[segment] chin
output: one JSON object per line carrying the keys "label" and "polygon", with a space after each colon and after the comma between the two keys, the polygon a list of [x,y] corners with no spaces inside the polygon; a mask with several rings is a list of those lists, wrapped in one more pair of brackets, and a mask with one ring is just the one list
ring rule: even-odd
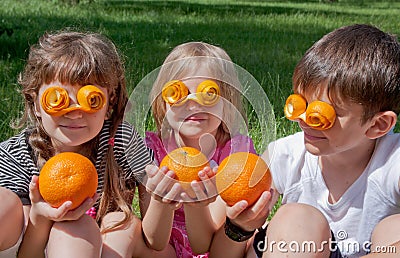
{"label": "chin", "polygon": [[323,154],[321,150],[317,147],[309,143],[305,143],[305,147],[308,152],[316,156],[322,156]]}

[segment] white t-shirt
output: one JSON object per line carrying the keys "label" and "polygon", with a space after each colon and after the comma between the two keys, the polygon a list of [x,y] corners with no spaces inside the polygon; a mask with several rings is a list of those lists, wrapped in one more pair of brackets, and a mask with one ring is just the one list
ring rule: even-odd
{"label": "white t-shirt", "polygon": [[378,222],[389,215],[400,213],[400,193],[399,189],[400,171],[400,134],[389,134],[377,140],[376,147],[369,163],[360,177],[353,183],[336,203],[332,204],[328,202],[329,191],[322,176],[318,161],[318,157],[306,151],[304,144],[304,136],[302,132],[277,140],[269,145],[270,167],[276,190],[283,195],[282,203],[303,203],[311,205],[320,210],[325,216],[335,237],[338,242],[338,246],[345,257],[360,257],[368,251],[372,231]]}

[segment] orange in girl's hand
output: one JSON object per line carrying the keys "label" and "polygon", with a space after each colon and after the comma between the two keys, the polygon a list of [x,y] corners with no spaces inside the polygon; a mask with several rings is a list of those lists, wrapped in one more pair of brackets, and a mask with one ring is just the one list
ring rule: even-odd
{"label": "orange in girl's hand", "polygon": [[168,169],[175,172],[176,178],[178,180],[181,182],[191,182],[195,180],[199,181],[200,180],[198,176],[199,171],[203,169],[204,167],[209,166],[208,158],[200,151],[198,149],[190,147],[181,147],[172,151],[166,155],[163,159],[160,164],[160,168],[164,166],[168,167]]}
{"label": "orange in girl's hand", "polygon": [[245,152],[238,152],[230,155],[223,160],[219,166],[216,178],[216,187],[222,199],[230,206],[231,206],[241,200],[246,200],[249,206],[255,203],[264,191],[269,191],[271,186],[272,178],[268,167],[264,160],[256,154]]}
{"label": "orange in girl's hand", "polygon": [[96,191],[98,184],[98,177],[96,169],[92,162],[84,156],[77,153],[69,152],[64,152],[56,155],[48,160],[41,169],[39,177],[39,190],[44,200],[54,207],[59,207],[66,201],[72,201],[72,205],[71,209],[75,209],[87,198],[93,197]]}

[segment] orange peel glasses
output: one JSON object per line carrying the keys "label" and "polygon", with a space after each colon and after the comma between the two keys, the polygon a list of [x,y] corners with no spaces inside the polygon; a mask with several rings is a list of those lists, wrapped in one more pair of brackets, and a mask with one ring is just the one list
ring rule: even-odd
{"label": "orange peel glasses", "polygon": [[77,93],[77,100],[78,104],[74,104],[70,106],[70,99],[67,91],[63,88],[58,86],[50,87],[43,92],[41,100],[41,104],[44,111],[50,115],[55,116],[60,116],[72,111],[77,110],[81,110],[88,113],[94,113],[98,111],[103,108],[107,101],[104,93],[97,87],[93,85],[87,85],[79,89]]}
{"label": "orange peel glasses", "polygon": [[220,96],[220,89],[217,83],[211,80],[206,80],[200,83],[197,87],[196,93],[189,94],[189,91],[187,87],[182,81],[178,80],[172,80],[165,84],[162,90],[162,97],[165,102],[171,106],[179,106],[183,105],[186,101],[191,100],[195,101],[200,104],[206,106],[211,106],[215,105],[218,101]]}
{"label": "orange peel glasses", "polygon": [[336,117],[336,113],[333,107],[329,104],[325,102],[316,100],[316,101],[311,102],[307,107],[307,103],[304,97],[298,94],[292,94],[287,98],[286,103],[284,109],[284,113],[286,117],[290,120],[294,120],[299,119],[303,120],[307,125],[314,129],[319,130],[324,130],[328,129],[332,127],[335,121]]}

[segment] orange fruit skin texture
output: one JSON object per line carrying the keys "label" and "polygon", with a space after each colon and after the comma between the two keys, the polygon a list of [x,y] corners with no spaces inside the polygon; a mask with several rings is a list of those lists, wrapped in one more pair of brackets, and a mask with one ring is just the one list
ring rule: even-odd
{"label": "orange fruit skin texture", "polygon": [[87,197],[93,197],[97,189],[98,183],[98,177],[96,168],[90,160],[84,156],[77,153],[69,152],[64,152],[56,155],[51,158],[45,163],[40,172],[39,179],[39,190],[44,200],[54,207],[58,208],[66,201],[72,201],[72,205],[71,209],[77,208]]}
{"label": "orange fruit skin texture", "polygon": [[163,159],[160,164],[160,168],[164,166],[168,167],[168,169],[175,172],[176,178],[181,184],[185,189],[185,182],[191,182],[195,180],[199,181],[200,179],[198,176],[199,171],[205,167],[210,165],[206,156],[202,152],[195,148],[191,147],[181,147],[172,151],[166,155]]}
{"label": "orange fruit skin texture", "polygon": [[216,186],[221,198],[230,206],[232,206],[239,201],[246,200],[249,206],[253,205],[258,199],[264,191],[269,191],[271,186],[272,180],[270,171],[264,160],[256,154],[245,152],[238,152],[230,155],[223,160],[219,165],[216,177]]}

